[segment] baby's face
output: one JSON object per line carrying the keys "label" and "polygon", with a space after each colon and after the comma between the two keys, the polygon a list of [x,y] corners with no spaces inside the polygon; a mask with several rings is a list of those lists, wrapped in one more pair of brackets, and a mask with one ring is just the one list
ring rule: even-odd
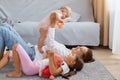
{"label": "baby's face", "polygon": [[61,9],[62,15],[63,16],[60,18],[65,19],[69,17],[70,17],[70,12],[66,9]]}

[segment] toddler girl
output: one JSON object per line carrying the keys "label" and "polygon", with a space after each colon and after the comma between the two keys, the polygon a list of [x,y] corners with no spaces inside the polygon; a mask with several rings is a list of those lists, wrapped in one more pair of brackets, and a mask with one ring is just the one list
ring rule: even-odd
{"label": "toddler girl", "polygon": [[67,6],[62,6],[59,10],[53,11],[41,21],[40,22],[39,27],[40,37],[38,41],[38,49],[40,53],[43,53],[42,47],[43,45],[48,32],[48,28],[52,26],[56,26],[56,25],[60,28],[62,28],[63,24],[64,26],[64,21],[63,20],[69,17],[70,17],[71,13],[71,8]]}

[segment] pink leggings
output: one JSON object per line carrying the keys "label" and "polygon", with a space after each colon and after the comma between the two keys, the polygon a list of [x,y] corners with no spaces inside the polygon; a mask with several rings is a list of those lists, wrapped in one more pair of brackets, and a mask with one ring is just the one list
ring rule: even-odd
{"label": "pink leggings", "polygon": [[39,73],[39,63],[36,61],[31,61],[30,57],[28,55],[21,45],[18,44],[16,51],[17,51],[20,59],[22,70],[26,75],[34,75]]}

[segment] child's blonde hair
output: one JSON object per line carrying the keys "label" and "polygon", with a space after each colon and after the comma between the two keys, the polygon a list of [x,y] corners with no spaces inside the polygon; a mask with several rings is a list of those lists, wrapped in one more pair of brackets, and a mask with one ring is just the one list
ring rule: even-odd
{"label": "child's blonde hair", "polygon": [[63,6],[59,9],[66,9],[69,15],[71,15],[71,8],[68,6]]}

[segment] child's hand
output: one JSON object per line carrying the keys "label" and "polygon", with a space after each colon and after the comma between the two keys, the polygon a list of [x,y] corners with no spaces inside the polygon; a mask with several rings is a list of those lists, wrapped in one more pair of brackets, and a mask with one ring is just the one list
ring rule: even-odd
{"label": "child's hand", "polygon": [[54,76],[52,74],[49,78],[50,80],[54,80]]}

